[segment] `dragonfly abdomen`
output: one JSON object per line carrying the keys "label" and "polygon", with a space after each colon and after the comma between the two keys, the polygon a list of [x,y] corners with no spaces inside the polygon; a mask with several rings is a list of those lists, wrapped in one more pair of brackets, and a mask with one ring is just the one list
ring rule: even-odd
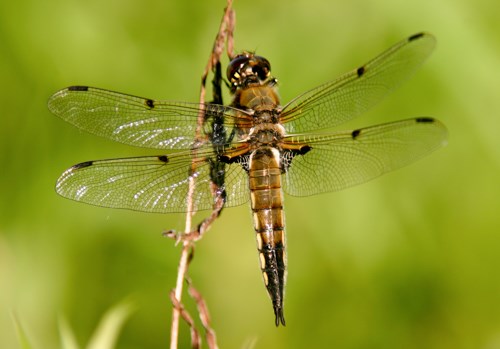
{"label": "dragonfly abdomen", "polygon": [[261,270],[265,285],[273,303],[277,326],[285,323],[283,312],[283,300],[286,274],[285,232],[284,227],[283,196],[281,188],[281,177],[280,158],[278,150],[272,147],[262,147],[252,153],[249,162],[249,183],[251,194],[251,206],[252,210]]}

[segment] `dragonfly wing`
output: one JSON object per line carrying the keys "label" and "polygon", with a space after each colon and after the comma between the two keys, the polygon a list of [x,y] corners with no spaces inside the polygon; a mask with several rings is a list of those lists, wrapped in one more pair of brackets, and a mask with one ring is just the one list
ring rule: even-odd
{"label": "dragonfly wing", "polygon": [[301,155],[297,155],[292,158],[284,179],[284,189],[289,195],[304,196],[339,190],[365,182],[387,172],[404,166],[436,150],[446,144],[447,130],[443,124],[433,118],[416,118],[379,125],[351,131],[338,132],[326,135],[315,135],[291,136],[285,138],[285,144],[306,144],[308,151]]}
{"label": "dragonfly wing", "polygon": [[[194,190],[192,196],[195,211],[211,209],[215,200],[212,190],[211,181],[213,173],[211,164],[213,152],[209,149],[198,151],[196,160],[192,160],[192,153],[188,151],[167,155],[90,161],[78,164],[68,169],[61,175],[56,184],[56,193],[73,200],[104,207],[129,209],[138,211],[162,213],[179,212],[186,212],[188,208],[188,201],[190,181],[193,180]],[[223,182],[223,189],[227,192],[226,207],[241,205],[248,200],[248,181],[246,173],[238,163],[218,167],[218,174],[219,182]]]}
{"label": "dragonfly wing", "polygon": [[[48,107],[51,112],[77,127],[85,131],[116,141],[134,146],[161,149],[190,149],[193,145],[196,132],[198,116],[205,114],[205,127],[210,127],[210,118],[216,115],[225,118],[223,127],[230,128],[234,125],[235,109],[221,105],[180,102],[159,101],[86,86],[72,86],[56,92],[48,101]],[[231,129],[224,131],[229,134]],[[203,132],[210,133],[209,129]]]}
{"label": "dragonfly wing", "polygon": [[346,74],[335,80],[319,86],[302,94],[283,107],[281,119],[288,133],[302,133],[314,130],[334,127],[354,118],[375,104],[384,96],[407,78],[421,65],[434,49],[436,41],[432,35],[427,33],[421,33],[412,36],[398,43],[366,64]]}

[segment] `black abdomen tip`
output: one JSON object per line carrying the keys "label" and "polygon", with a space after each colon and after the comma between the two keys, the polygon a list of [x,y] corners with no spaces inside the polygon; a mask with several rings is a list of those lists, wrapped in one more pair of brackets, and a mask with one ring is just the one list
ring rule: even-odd
{"label": "black abdomen tip", "polygon": [[275,310],[275,324],[277,327],[281,324],[280,323],[284,326],[286,326],[285,321],[283,310],[281,307],[275,307],[274,312]]}

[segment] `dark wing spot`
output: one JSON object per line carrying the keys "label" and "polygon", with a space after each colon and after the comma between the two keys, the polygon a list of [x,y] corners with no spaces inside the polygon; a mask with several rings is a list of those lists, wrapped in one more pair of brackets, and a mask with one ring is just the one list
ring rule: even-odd
{"label": "dark wing spot", "polygon": [[305,145],[303,146],[299,149],[298,154],[303,155],[304,155],[309,152],[312,148],[312,147],[308,145]]}
{"label": "dark wing spot", "polygon": [[357,69],[357,73],[358,77],[360,77],[365,73],[365,69],[362,65],[362,67],[360,67]]}
{"label": "dark wing spot", "polygon": [[356,129],[358,130],[353,130],[351,134],[352,138],[355,139],[358,137],[361,131],[362,130]]}
{"label": "dark wing spot", "polygon": [[67,88],[69,92],[70,91],[88,91],[89,86],[71,86]]}
{"label": "dark wing spot", "polygon": [[145,103],[148,107],[152,109],[153,107],[154,109],[154,101],[150,99],[146,99],[145,102]]}
{"label": "dark wing spot", "polygon": [[416,121],[418,123],[433,123],[435,120],[433,118],[427,117],[420,117],[422,118],[417,118]]}
{"label": "dark wing spot", "polygon": [[169,159],[168,160],[168,156],[164,155],[160,155],[162,156],[158,156],[158,160],[165,163],[168,163]]}
{"label": "dark wing spot", "polygon": [[241,156],[232,156],[223,154],[218,156],[217,155],[217,160],[225,164],[231,164],[239,162],[242,160]]}
{"label": "dark wing spot", "polygon": [[420,37],[424,36],[424,33],[419,33],[415,34],[409,37],[408,40],[410,42],[417,39],[422,38]]}
{"label": "dark wing spot", "polygon": [[218,160],[223,163],[228,164],[230,164],[235,161],[235,158],[233,158],[227,155],[220,155],[219,157],[218,155]]}
{"label": "dark wing spot", "polygon": [[84,162],[77,164],[72,167],[72,169],[76,170],[87,167],[91,166],[93,163],[93,161],[88,161]]}

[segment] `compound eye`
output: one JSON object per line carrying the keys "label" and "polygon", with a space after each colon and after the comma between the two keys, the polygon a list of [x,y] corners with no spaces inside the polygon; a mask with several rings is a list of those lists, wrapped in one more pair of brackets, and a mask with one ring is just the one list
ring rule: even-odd
{"label": "compound eye", "polygon": [[270,72],[270,65],[269,61],[265,58],[260,56],[255,56],[254,58],[256,62],[256,64],[252,67],[252,71],[258,76],[260,80],[264,80],[269,76]]}
{"label": "compound eye", "polygon": [[239,55],[230,62],[227,69],[227,77],[229,81],[233,82],[233,81],[238,79],[239,78],[235,76],[241,69],[249,60],[249,57],[245,55]]}

